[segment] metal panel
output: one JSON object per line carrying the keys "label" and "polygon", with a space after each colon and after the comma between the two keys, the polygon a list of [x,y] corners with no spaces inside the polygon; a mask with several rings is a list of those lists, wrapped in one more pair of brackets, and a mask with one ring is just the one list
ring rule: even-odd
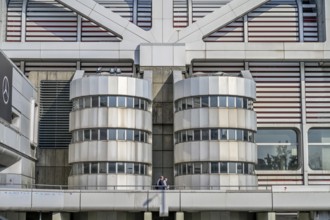
{"label": "metal panel", "polygon": [[257,113],[257,120],[258,124],[263,123],[301,123],[300,82],[300,66],[299,62],[249,62],[249,69],[251,72],[256,83],[257,91],[257,99],[254,104],[254,108]]}
{"label": "metal panel", "polygon": [[71,135],[69,132],[69,112],[71,111],[72,105],[69,99],[69,81],[50,81],[42,80],[40,84],[40,110],[39,133],[39,147],[68,147],[71,140]]}
{"label": "metal panel", "polygon": [[302,1],[303,15],[303,26],[304,42],[317,42],[319,41],[318,30],[318,15],[316,1],[314,0],[304,0]]}
{"label": "metal panel", "polygon": [[26,41],[77,41],[77,14],[69,9],[58,3],[54,0],[29,0],[27,5],[26,26]]}
{"label": "metal panel", "polygon": [[201,18],[202,18],[211,13],[217,9],[220,8],[230,2],[232,0],[192,0],[192,22],[194,22]]}
{"label": "metal panel", "polygon": [[137,26],[138,26],[145,30],[150,30],[152,26],[152,0],[138,0],[137,9]]}
{"label": "metal panel", "polygon": [[244,18],[240,18],[210,34],[202,39],[206,42],[243,42],[244,40]]}
{"label": "metal panel", "polygon": [[16,42],[20,42],[21,40],[22,17],[22,14],[23,0],[10,0],[7,7],[7,15],[6,34],[6,41]]}
{"label": "metal panel", "polygon": [[307,123],[330,123],[330,104],[329,106],[330,98],[330,94],[329,96],[330,88],[329,84],[330,80],[330,66],[326,63],[323,64],[318,62],[305,62],[305,75],[306,97],[306,111]]}
{"label": "metal panel", "polygon": [[189,15],[188,8],[188,0],[173,0],[173,27],[176,28],[183,28],[188,26],[189,24],[189,20],[188,13]]}
{"label": "metal panel", "polygon": [[299,40],[298,10],[296,0],[272,0],[267,3],[256,9],[248,14],[248,41],[251,42],[298,42]]}

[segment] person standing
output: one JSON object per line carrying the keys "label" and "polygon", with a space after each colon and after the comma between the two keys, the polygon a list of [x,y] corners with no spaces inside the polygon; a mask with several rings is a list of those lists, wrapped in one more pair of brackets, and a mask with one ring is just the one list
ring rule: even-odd
{"label": "person standing", "polygon": [[162,176],[161,175],[157,181],[156,185],[156,189],[164,189],[164,177]]}

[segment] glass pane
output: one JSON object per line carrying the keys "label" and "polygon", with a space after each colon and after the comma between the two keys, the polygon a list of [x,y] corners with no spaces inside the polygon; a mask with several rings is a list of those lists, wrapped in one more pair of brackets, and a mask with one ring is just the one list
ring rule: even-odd
{"label": "glass pane", "polygon": [[83,98],[79,98],[78,104],[79,102],[78,106],[79,104],[79,109],[82,109],[83,107]]}
{"label": "glass pane", "polygon": [[107,96],[101,96],[100,99],[100,107],[107,107]]}
{"label": "glass pane", "polygon": [[236,140],[235,134],[236,132],[235,131],[237,130],[232,129],[228,129],[228,139],[231,140]]}
{"label": "glass pane", "polygon": [[220,165],[220,173],[228,173],[228,166],[227,168],[228,163],[226,162],[221,162]]}
{"label": "glass pane", "polygon": [[220,132],[221,132],[220,135],[221,135],[220,139],[223,140],[227,140],[227,129],[221,129]]}
{"label": "glass pane", "polygon": [[125,140],[125,129],[118,129],[118,140]]}
{"label": "glass pane", "polygon": [[316,170],[330,170],[330,159],[329,161],[330,155],[330,145],[309,145],[308,150],[309,148],[309,165],[311,169]]}
{"label": "glass pane", "polygon": [[127,97],[127,108],[133,108],[134,107],[133,104],[134,99],[131,97]]}
{"label": "glass pane", "polygon": [[77,170],[78,174],[77,172],[78,175],[83,174],[83,169],[82,164],[77,164]]}
{"label": "glass pane", "polygon": [[218,129],[211,129],[211,140],[218,140]]}
{"label": "glass pane", "polygon": [[79,130],[78,133],[78,141],[83,141],[83,130]]}
{"label": "glass pane", "polygon": [[74,111],[79,109],[79,103],[78,99],[74,99],[73,101],[73,105],[72,110]]}
{"label": "glass pane", "polygon": [[188,141],[193,141],[193,130],[188,130],[187,133],[187,137]]}
{"label": "glass pane", "polygon": [[84,163],[83,166],[83,174],[89,174],[90,173],[89,168],[89,163]]}
{"label": "glass pane", "polygon": [[187,109],[191,109],[192,107],[192,98],[188,98],[187,101],[186,106],[187,104]]}
{"label": "glass pane", "polygon": [[209,140],[209,129],[202,129],[202,140]]}
{"label": "glass pane", "polygon": [[199,141],[200,139],[200,132],[202,131],[198,130],[194,130],[194,139],[195,141]]}
{"label": "glass pane", "polygon": [[202,173],[204,174],[208,174],[209,172],[209,163],[205,162],[203,163],[202,164]]}
{"label": "glass pane", "polygon": [[147,170],[146,165],[142,164],[140,164],[140,165],[140,171],[141,175],[145,175],[146,173],[146,168]]}
{"label": "glass pane", "polygon": [[143,142],[145,141],[145,132],[141,131],[140,134],[140,141]]}
{"label": "glass pane", "polygon": [[308,132],[308,142],[311,143],[330,143],[330,129],[323,128],[325,129],[319,128],[310,128]]}
{"label": "glass pane", "polygon": [[91,173],[94,174],[98,173],[98,163],[94,162],[92,163],[91,164]]}
{"label": "glass pane", "polygon": [[107,129],[103,129],[105,128],[101,129],[100,130],[100,140],[107,140]]}
{"label": "glass pane", "polygon": [[209,100],[208,102],[209,97],[207,96],[202,96],[201,99],[202,103],[202,107],[209,107],[209,103],[208,105]]}
{"label": "glass pane", "polygon": [[107,173],[107,166],[106,168],[107,163],[105,162],[100,162],[99,165],[99,173]]}
{"label": "glass pane", "polygon": [[210,96],[210,107],[217,107],[218,106],[218,102],[217,104],[218,97],[216,96]]}
{"label": "glass pane", "polygon": [[229,173],[236,173],[236,163],[229,162],[228,164],[229,166]]}
{"label": "glass pane", "polygon": [[109,107],[116,107],[117,106],[116,101],[116,99],[117,101],[116,96],[109,96]]}
{"label": "glass pane", "polygon": [[193,174],[193,168],[191,163],[187,163],[187,174]]}
{"label": "glass pane", "polygon": [[119,96],[118,99],[118,107],[125,107],[126,98],[121,96]]}
{"label": "glass pane", "polygon": [[238,141],[242,141],[243,139],[243,132],[244,131],[240,130],[235,131],[238,133],[236,133],[237,135],[237,139]]}
{"label": "glass pane", "polygon": [[200,97],[195,97],[193,98],[194,104],[194,108],[200,108],[201,106],[201,102]]}
{"label": "glass pane", "polygon": [[247,98],[243,98],[243,108],[246,109],[247,109],[247,107],[248,103],[247,105],[248,101]]}
{"label": "glass pane", "polygon": [[236,108],[243,108],[243,99],[240,97],[236,97]]}
{"label": "glass pane", "polygon": [[182,131],[181,133],[182,137],[182,142],[186,142],[187,140],[187,136],[186,131]]}
{"label": "glass pane", "polygon": [[141,106],[140,105],[140,109],[144,110],[145,108],[145,100],[142,100],[141,98],[140,102]]}
{"label": "glass pane", "polygon": [[98,129],[93,129],[91,130],[92,134],[92,138],[91,136],[92,140],[98,140]]}
{"label": "glass pane", "polygon": [[228,99],[228,107],[230,108],[234,108],[235,106],[235,97],[233,97],[229,96]]}
{"label": "glass pane", "polygon": [[116,129],[109,129],[109,140],[116,140]]}
{"label": "glass pane", "polygon": [[91,106],[91,98],[89,97],[85,97],[84,100],[85,108],[90,108]]}
{"label": "glass pane", "polygon": [[126,132],[127,138],[125,139],[133,141],[133,130],[127,130]]}
{"label": "glass pane", "polygon": [[225,96],[220,96],[220,107],[227,107],[227,97]]}
{"label": "glass pane", "polygon": [[249,174],[248,168],[248,164],[246,163],[242,164],[244,165],[244,174]]}
{"label": "glass pane", "polygon": [[134,132],[134,141],[140,141],[140,132],[136,130]]}
{"label": "glass pane", "polygon": [[258,129],[255,137],[257,143],[297,143],[297,133],[292,129]]}
{"label": "glass pane", "polygon": [[140,174],[140,167],[138,163],[135,163],[134,166],[134,174]]}
{"label": "glass pane", "polygon": [[182,100],[179,100],[178,103],[178,111],[181,111],[182,109]]}
{"label": "glass pane", "polygon": [[139,109],[140,107],[140,99],[138,98],[134,98],[134,108]]}
{"label": "glass pane", "polygon": [[194,174],[201,174],[201,163],[194,163]]}
{"label": "glass pane", "polygon": [[243,164],[241,163],[237,163],[237,172],[238,174],[242,174],[243,172]]}
{"label": "glass pane", "polygon": [[182,110],[188,109],[187,108],[186,101],[185,97],[183,100],[182,98]]}
{"label": "glass pane", "polygon": [[116,163],[114,162],[109,162],[108,169],[110,174],[111,173],[116,173]]}
{"label": "glass pane", "polygon": [[219,163],[217,162],[211,162],[211,173],[219,173]]}
{"label": "glass pane", "polygon": [[99,100],[99,97],[97,96],[93,96],[92,99],[92,107],[99,107],[99,102],[98,104]]}
{"label": "glass pane", "polygon": [[125,164],[124,163],[118,162],[117,165],[117,173],[125,173]]}
{"label": "glass pane", "polygon": [[89,141],[90,139],[90,130],[84,130],[84,141]]}
{"label": "glass pane", "polygon": [[126,166],[126,173],[129,174],[133,174],[133,163],[127,163]]}

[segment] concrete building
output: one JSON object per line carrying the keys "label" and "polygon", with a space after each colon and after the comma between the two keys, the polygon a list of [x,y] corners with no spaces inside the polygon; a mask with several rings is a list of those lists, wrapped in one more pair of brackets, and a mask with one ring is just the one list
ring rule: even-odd
{"label": "concrete building", "polygon": [[[21,189],[1,189],[0,194],[7,203],[0,202],[0,216],[11,219],[250,219],[328,219],[330,215],[328,206],[330,177],[329,150],[330,126],[329,83],[330,65],[329,40],[330,2],[323,0],[102,0],[0,0],[0,48],[16,67],[0,67],[3,80],[12,70],[12,106],[0,109],[4,132],[0,133],[0,183],[5,187],[12,185]],[[171,190],[155,191],[152,187],[160,175],[167,176]],[[49,187],[53,190],[43,191],[40,187]],[[11,195],[20,195],[24,202]],[[23,187],[37,188],[27,191]]]}

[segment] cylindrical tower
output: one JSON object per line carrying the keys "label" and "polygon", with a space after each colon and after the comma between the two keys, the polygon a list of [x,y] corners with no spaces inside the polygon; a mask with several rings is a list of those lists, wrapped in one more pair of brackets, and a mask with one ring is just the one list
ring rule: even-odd
{"label": "cylindrical tower", "polygon": [[256,97],[256,87],[252,77],[245,78],[243,77],[225,76],[218,74],[219,75],[194,77],[184,79],[175,83],[174,88],[174,127],[175,145],[174,149],[175,153],[174,157],[175,169],[175,184],[178,186],[184,186],[191,189],[218,189],[226,186],[230,188],[248,186],[257,186],[257,180],[254,170],[257,158],[256,147],[254,140],[254,134],[256,131],[256,115],[253,109],[253,102]]}
{"label": "cylindrical tower", "polygon": [[152,124],[151,101],[151,82],[147,80],[104,73],[96,75],[79,77],[75,77],[71,83],[70,94],[70,98],[73,102],[73,109],[70,115],[70,132],[72,132],[72,142],[69,147],[69,162],[72,166],[72,171],[69,177],[69,184],[71,187],[78,186],[80,187],[85,186],[91,189],[139,189],[146,185],[151,185],[152,146],[151,141]]}

